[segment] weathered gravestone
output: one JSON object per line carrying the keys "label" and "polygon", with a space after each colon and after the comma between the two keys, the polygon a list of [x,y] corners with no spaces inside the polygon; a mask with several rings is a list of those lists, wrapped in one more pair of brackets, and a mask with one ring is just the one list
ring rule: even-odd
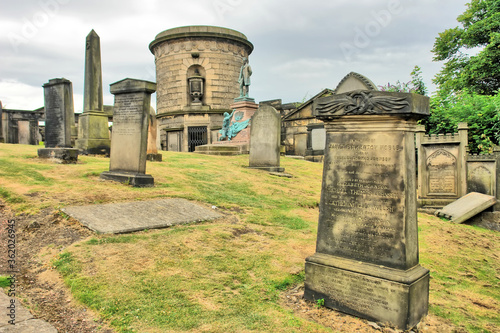
{"label": "weathered gravestone", "polygon": [[467,155],[467,193],[476,192],[500,198],[498,191],[497,193],[498,186],[499,162],[499,151],[494,151],[494,154],[480,155]]}
{"label": "weathered gravestone", "polygon": [[110,92],[115,95],[113,115],[113,128],[110,159],[110,170],[106,172],[101,173],[100,178],[118,181],[138,187],[149,187],[154,185],[154,180],[152,176],[145,174],[146,168],[146,162],[148,129],[150,113],[150,104],[151,94],[156,91],[156,84],[152,82],[127,78],[110,85]]}
{"label": "weathered gravestone", "polygon": [[312,300],[324,299],[325,306],[371,320],[388,322],[400,328],[406,329],[415,326],[428,311],[429,271],[419,265],[415,175],[415,153],[414,134],[417,120],[429,114],[429,97],[413,94],[358,90],[317,99],[314,106],[314,115],[325,122],[326,142],[316,253],[306,259],[305,299]]}
{"label": "weathered gravestone", "polygon": [[78,158],[78,149],[71,147],[71,132],[74,125],[74,110],[72,84],[69,80],[62,78],[51,79],[43,85],[44,91],[45,117],[45,149],[38,149],[38,156],[41,158],[50,158],[62,163],[76,163]]}
{"label": "weathered gravestone", "polygon": [[78,138],[76,141],[76,146],[83,154],[109,154],[110,145],[108,119],[107,115],[104,113],[103,102],[101,61],[100,44],[100,38],[93,29],[89,34],[86,39],[85,71],[84,90],[84,108],[83,112],[78,119]]}
{"label": "weathered gravestone", "polygon": [[271,105],[262,104],[251,119],[252,125],[250,131],[250,142],[249,163],[249,167],[273,172],[283,172],[285,169],[280,167],[280,146],[281,124],[281,118],[279,113]]}
{"label": "weathered gravestone", "polygon": [[458,199],[467,193],[466,179],[467,175],[466,170],[467,146],[468,145],[467,132],[468,128],[466,123],[458,123],[458,133],[431,135],[425,135],[425,130],[424,126],[418,126],[416,138],[418,153],[418,202],[421,207],[442,207]]}

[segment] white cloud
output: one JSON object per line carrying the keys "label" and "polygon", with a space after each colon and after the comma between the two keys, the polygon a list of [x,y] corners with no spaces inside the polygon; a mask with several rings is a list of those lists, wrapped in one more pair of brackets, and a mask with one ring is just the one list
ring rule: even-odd
{"label": "white cloud", "polygon": [[[421,65],[428,86],[441,64],[432,62],[431,48],[438,33],[457,25],[456,17],[464,11],[467,0],[444,0],[398,1],[404,11],[392,13],[386,25],[383,16],[397,0],[377,1],[361,0],[354,2],[347,0],[326,1],[322,0],[297,1],[257,0],[188,0],[184,1],[146,0],[141,1],[119,0],[27,0],[15,2],[4,2],[0,15],[0,45],[0,80],[0,97],[4,103],[30,109],[43,106],[42,84],[52,78],[65,77],[73,82],[75,97],[75,110],[81,110],[82,105],[76,96],[83,93],[85,37],[94,28],[101,38],[102,69],[105,104],[113,104],[113,97],[109,92],[109,84],[127,77],[154,81],[154,58],[148,48],[149,43],[163,30],[185,25],[214,25],[223,26],[243,32],[255,46],[250,62],[254,72],[252,79],[251,95],[258,100],[281,98],[285,101],[299,101],[307,93],[313,95],[323,88],[334,88],[339,80],[350,71],[356,71],[367,76],[377,84],[409,79],[409,74],[414,65]],[[355,48],[356,54],[348,61],[339,46],[343,43],[354,43],[357,29],[371,34],[369,46]],[[25,38],[16,52],[8,38],[10,32]],[[28,31],[31,22],[37,30],[31,34],[22,33]],[[51,10],[41,4],[58,4]],[[43,12],[49,18],[48,22],[43,20]],[[379,28],[372,22],[379,22]]]}
{"label": "white cloud", "polygon": [[3,108],[12,109],[33,110],[43,106],[43,88],[31,86],[15,80],[0,80],[0,100],[2,103]]}

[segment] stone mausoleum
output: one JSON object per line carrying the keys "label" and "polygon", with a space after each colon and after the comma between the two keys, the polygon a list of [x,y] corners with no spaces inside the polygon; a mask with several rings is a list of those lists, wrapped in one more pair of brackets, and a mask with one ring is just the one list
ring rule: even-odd
{"label": "stone mausoleum", "polygon": [[240,95],[238,81],[241,68],[245,59],[252,53],[253,47],[244,34],[237,31],[221,27],[207,26],[187,26],[166,30],[158,34],[148,47],[155,56],[157,89],[157,116],[162,150],[189,152],[194,151],[196,146],[210,144],[217,141],[218,132],[222,127],[225,112],[232,113],[230,105],[234,103],[234,99]]}

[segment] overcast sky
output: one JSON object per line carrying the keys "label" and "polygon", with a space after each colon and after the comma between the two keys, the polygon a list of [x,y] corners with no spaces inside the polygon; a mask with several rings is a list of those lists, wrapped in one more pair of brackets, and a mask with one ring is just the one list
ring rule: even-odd
{"label": "overcast sky", "polygon": [[113,97],[109,92],[109,85],[126,77],[155,81],[154,57],[147,47],[158,33],[167,29],[188,25],[216,25],[241,31],[255,46],[249,58],[253,71],[250,95],[258,101],[281,98],[283,103],[301,101],[313,96],[324,88],[334,88],[345,75],[352,71],[365,75],[377,85],[410,80],[410,73],[416,64],[422,68],[425,82],[432,92],[436,89],[430,82],[443,64],[433,62],[431,50],[436,37],[440,32],[458,25],[456,19],[466,8],[467,0],[307,0],[245,0],[84,0],[0,0],[0,98],[5,108],[30,110],[43,106],[43,84],[52,78],[65,77],[73,82],[75,112],[83,110],[83,90],[85,38],[93,28],[100,37],[105,104],[113,105]]}

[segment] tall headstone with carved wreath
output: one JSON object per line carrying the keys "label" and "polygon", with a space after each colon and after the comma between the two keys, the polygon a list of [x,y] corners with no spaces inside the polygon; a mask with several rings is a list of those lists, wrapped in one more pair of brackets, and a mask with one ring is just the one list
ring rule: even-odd
{"label": "tall headstone with carved wreath", "polygon": [[324,299],[325,306],[371,320],[389,322],[398,327],[405,329],[415,326],[428,311],[429,271],[419,264],[416,189],[415,178],[415,149],[414,136],[417,120],[429,114],[429,99],[422,95],[364,90],[357,90],[317,99],[314,106],[314,115],[325,122],[326,142],[316,253],[306,259],[305,298],[311,300]]}

